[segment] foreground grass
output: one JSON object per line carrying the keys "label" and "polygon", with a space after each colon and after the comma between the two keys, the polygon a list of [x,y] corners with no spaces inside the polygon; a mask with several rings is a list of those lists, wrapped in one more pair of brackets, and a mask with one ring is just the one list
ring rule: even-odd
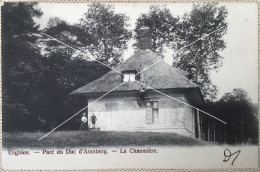
{"label": "foreground grass", "polygon": [[205,145],[209,144],[209,143],[192,138],[183,136],[173,133],[165,133],[143,132],[124,132],[102,131],[89,131],[85,132],[73,131],[63,131],[59,132],[54,132],[46,137],[39,141],[37,140],[46,133],[30,133],[26,132],[10,133],[2,132],[3,138],[2,140],[4,148],[58,148],[87,147],[110,146],[134,146],[161,145],[188,146],[192,146]]}

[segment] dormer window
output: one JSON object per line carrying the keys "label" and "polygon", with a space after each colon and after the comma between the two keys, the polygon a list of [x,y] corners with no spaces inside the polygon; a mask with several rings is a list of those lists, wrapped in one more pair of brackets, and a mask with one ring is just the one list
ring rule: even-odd
{"label": "dormer window", "polygon": [[123,81],[126,82],[134,82],[135,80],[135,74],[133,73],[126,73],[128,74],[124,74],[124,78]]}
{"label": "dormer window", "polygon": [[121,72],[125,75],[121,76],[123,77],[123,82],[135,82],[136,78],[136,73],[138,73],[134,70],[129,71],[131,70],[127,71],[123,71]]}

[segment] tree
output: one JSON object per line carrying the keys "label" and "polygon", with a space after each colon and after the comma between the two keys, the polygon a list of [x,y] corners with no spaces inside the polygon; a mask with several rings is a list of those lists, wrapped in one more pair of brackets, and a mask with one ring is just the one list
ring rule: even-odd
{"label": "tree", "polygon": [[[90,62],[84,59],[76,58],[71,58],[71,56],[64,54],[59,51],[55,52],[57,53],[53,52],[46,58],[44,58],[44,64],[45,68],[44,72],[44,76],[41,81],[37,88],[38,96],[38,101],[34,102],[34,107],[36,107],[35,112],[39,117],[42,121],[43,129],[49,130],[58,125],[67,119],[71,116],[77,111],[88,104],[86,100],[80,101],[80,97],[71,98],[69,95],[72,91],[100,77],[108,72],[109,68],[100,64],[96,62]],[[59,129],[78,129],[79,126],[76,120],[71,120],[67,126]]]}
{"label": "tree", "polygon": [[[56,39],[63,42],[68,45],[77,49],[80,49],[81,45],[86,47],[90,44],[84,45],[80,43],[82,42],[79,42],[79,37],[82,36],[78,33],[83,31],[76,26],[75,25],[71,25],[65,21],[57,17],[53,17],[49,19],[47,26],[43,31],[43,33],[47,34]],[[44,55],[45,56],[50,56],[52,52],[53,53],[57,53],[58,52],[65,55],[69,56],[73,56],[76,52],[71,48],[45,35],[43,35],[43,36],[38,42],[43,46],[41,47],[46,47],[43,49]],[[85,35],[85,39],[87,37],[91,37],[87,35]],[[77,53],[77,56],[81,55]],[[92,41],[87,41],[90,42]]]}
{"label": "tree", "polygon": [[[2,42],[3,52],[2,58],[3,68],[3,131],[22,131],[49,130],[56,126],[67,119],[82,107],[87,105],[87,101],[83,98],[78,97],[74,99],[68,96],[70,92],[100,77],[109,71],[109,68],[98,63],[84,59],[78,56],[77,52],[66,46],[45,36],[40,36],[39,26],[34,23],[33,17],[41,17],[40,9],[37,9],[37,3],[6,3],[2,8],[3,33],[4,37]],[[64,21],[58,18],[51,18],[46,29],[41,31],[62,41],[72,47],[79,48],[85,47],[88,48],[94,45],[96,38],[89,33],[75,25],[71,25]],[[61,129],[78,129],[77,117],[66,125]],[[121,21],[120,16],[111,21]],[[121,42],[121,37],[117,39]]]}
{"label": "tree", "polygon": [[127,49],[127,42],[131,36],[131,32],[127,30],[129,17],[125,16],[125,14],[117,13],[114,12],[114,6],[110,5],[98,3],[94,3],[89,6],[88,10],[80,20],[78,27],[82,29],[80,33],[79,41],[84,45],[88,45],[87,50],[95,57],[99,60],[110,66],[115,66],[122,60],[122,56],[123,50]]}
{"label": "tree", "polygon": [[[83,97],[83,101],[79,101],[82,99],[78,97],[74,99],[69,96],[69,93],[75,89],[100,77],[110,70],[109,68],[96,62],[90,61],[71,48],[69,46],[80,49],[83,45],[79,40],[80,35],[81,37],[82,30],[74,25],[71,25],[65,21],[55,17],[50,19],[46,27],[43,32],[58,40],[43,35],[38,41],[44,47],[43,52],[42,63],[44,67],[43,76],[36,89],[38,99],[33,104],[35,108],[34,114],[37,114],[38,118],[41,119],[42,129],[49,130],[56,126],[70,117],[74,113],[87,104],[87,102]],[[76,117],[75,120],[70,121],[68,125],[63,126],[61,129],[78,129]],[[85,39],[91,38],[90,36],[84,35]],[[64,42],[67,46],[57,41],[57,40]]]}
{"label": "tree", "polygon": [[215,70],[221,66],[223,57],[218,53],[222,51],[226,46],[222,36],[226,33],[227,28],[227,24],[225,20],[228,13],[226,8],[223,6],[219,6],[215,3],[208,3],[206,4],[199,4],[193,5],[193,8],[191,12],[184,15],[182,19],[179,23],[176,33],[178,39],[177,44],[177,48],[175,42],[172,47],[175,48],[174,61],[178,67],[191,73],[195,82],[199,85],[205,98],[210,99],[214,99],[217,94],[217,90],[216,86],[212,84],[210,77],[210,71]]}
{"label": "tree", "polygon": [[257,143],[258,139],[257,140],[258,132],[258,123],[257,116],[258,112],[256,112],[255,107],[248,95],[246,91],[242,89],[233,89],[233,91],[229,93],[224,94],[220,100],[215,102],[208,101],[207,103],[209,111],[217,117],[221,119],[227,123],[226,128],[226,135],[227,143],[233,144],[242,143],[246,143],[250,138],[253,143]]}
{"label": "tree", "polygon": [[39,49],[35,44],[39,26],[33,21],[33,17],[39,17],[42,15],[41,11],[37,7],[37,3],[21,3],[23,2],[12,3],[6,2],[2,8],[2,58],[2,74],[3,78],[2,82],[3,90],[3,129],[7,130],[13,127],[15,129],[25,129],[26,123],[29,124],[27,129],[31,129],[37,125],[37,118],[31,115],[31,103],[33,99],[32,93],[30,94],[37,83],[40,77],[42,69]]}
{"label": "tree", "polygon": [[139,29],[142,27],[149,27],[150,29],[151,36],[153,41],[152,48],[153,51],[160,55],[165,51],[165,46],[169,46],[170,42],[174,42],[174,34],[177,26],[178,18],[174,18],[171,13],[169,9],[165,7],[164,8],[160,8],[159,6],[154,5],[150,7],[150,10],[148,14],[143,14],[137,19],[136,26],[134,31],[136,32],[135,38],[137,42],[134,46],[139,47],[139,42],[140,36]]}
{"label": "tree", "polygon": [[2,8],[2,22],[6,24],[2,26],[2,30],[3,34],[2,36],[3,44],[10,42],[18,37],[20,38],[22,37],[27,40],[32,40],[32,33],[36,33],[38,31],[39,25],[38,25],[33,21],[33,17],[39,17],[43,14],[42,13],[37,7],[37,3],[34,2],[30,3],[26,3],[18,2],[20,3],[10,2],[6,2]]}
{"label": "tree", "polygon": [[[37,3],[5,3],[2,9],[2,24],[3,22],[2,31],[2,43],[3,59],[2,57],[3,65],[3,78],[6,82],[10,77],[10,71],[16,67],[19,62],[17,59],[17,55],[22,57],[18,59],[28,58],[27,63],[31,57],[39,50],[34,44],[38,38],[34,35],[37,33],[39,26],[33,21],[33,17],[39,17],[42,15],[41,11],[37,7]],[[26,64],[19,66],[26,68]],[[24,51],[25,48],[28,51]],[[26,69],[29,69],[28,65]]]}

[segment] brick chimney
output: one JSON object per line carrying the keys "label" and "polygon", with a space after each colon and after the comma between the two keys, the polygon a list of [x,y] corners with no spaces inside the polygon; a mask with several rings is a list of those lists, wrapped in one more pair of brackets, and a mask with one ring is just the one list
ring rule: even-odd
{"label": "brick chimney", "polygon": [[150,28],[148,27],[141,27],[139,31],[140,35],[139,46],[140,44],[140,49],[152,49],[152,39],[150,33]]}

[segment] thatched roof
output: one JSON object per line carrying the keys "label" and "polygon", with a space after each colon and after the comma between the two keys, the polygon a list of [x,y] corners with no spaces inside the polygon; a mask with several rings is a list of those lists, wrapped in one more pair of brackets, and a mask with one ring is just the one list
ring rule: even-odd
{"label": "thatched roof", "polygon": [[[155,89],[164,89],[195,88],[199,87],[194,83],[185,77],[189,74],[189,73],[180,69],[173,67],[163,61],[163,60],[148,69],[143,72],[140,76],[140,82],[141,82]],[[72,94],[89,94],[96,93],[107,92],[114,88],[124,81],[122,79],[122,74],[118,73],[112,70],[100,78],[72,92]],[[129,70],[135,70],[137,73],[161,59],[162,58],[158,56],[150,50],[138,50],[135,54],[122,63],[115,69],[121,72]],[[113,91],[129,91],[140,90],[142,85],[137,82],[127,82],[122,85]]]}

